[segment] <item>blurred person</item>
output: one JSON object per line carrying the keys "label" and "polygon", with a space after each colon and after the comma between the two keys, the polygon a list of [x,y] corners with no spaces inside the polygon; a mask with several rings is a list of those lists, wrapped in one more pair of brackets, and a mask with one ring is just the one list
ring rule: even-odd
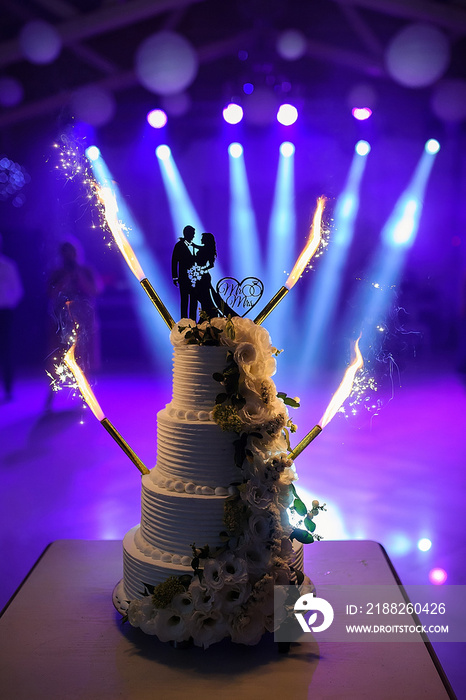
{"label": "blurred person", "polygon": [[[59,252],[61,260],[60,265],[50,273],[47,287],[50,317],[52,321],[49,333],[50,358],[57,358],[56,364],[60,362],[69,345],[72,332],[77,331],[75,355],[77,361],[85,374],[91,374],[97,371],[100,365],[100,342],[98,320],[96,310],[96,299],[101,290],[100,281],[92,269],[80,261],[77,245],[67,241],[60,245]],[[51,390],[45,407],[50,409],[53,397]],[[53,366],[49,372],[53,375]]]}
{"label": "blurred person", "polygon": [[13,327],[14,311],[23,296],[23,287],[16,263],[14,261],[3,254],[3,244],[2,237],[0,234],[0,364],[4,393],[4,401],[12,401],[13,377],[12,344],[13,340]]}

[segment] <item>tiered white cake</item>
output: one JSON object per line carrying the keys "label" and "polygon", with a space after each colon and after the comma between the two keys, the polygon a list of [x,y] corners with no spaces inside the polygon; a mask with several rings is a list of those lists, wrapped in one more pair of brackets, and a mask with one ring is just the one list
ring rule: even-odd
{"label": "tiered white cake", "polygon": [[226,364],[227,348],[193,345],[180,345],[174,350],[173,400],[157,415],[158,454],[156,467],[147,475],[142,477],[142,498],[141,525],[129,531],[124,540],[124,588],[130,599],[143,597],[145,584],[154,585],[161,583],[170,575],[193,574],[191,563],[193,556],[191,544],[201,547],[207,544],[214,548],[222,546],[220,534],[224,529],[223,520],[224,501],[227,495],[237,490],[229,485],[243,481],[240,469],[235,465],[233,441],[238,437],[235,433],[223,431],[212,419],[212,410],[221,387],[212,377],[214,372],[222,372]]}
{"label": "tiered white cake", "polygon": [[129,622],[164,641],[193,641],[197,645],[206,647],[226,637],[236,642],[256,644],[266,630],[273,630],[273,592],[275,584],[288,584],[296,579],[296,569],[302,569],[302,545],[296,546],[295,529],[290,526],[287,510],[296,495],[292,483],[296,476],[293,464],[288,455],[284,430],[291,425],[284,402],[279,398],[271,376],[275,371],[275,351],[266,330],[247,319],[236,317],[231,320],[215,319],[197,326],[191,321],[184,319],[172,330],[171,339],[174,346],[173,396],[169,404],[157,414],[157,466],[142,478],[141,524],[128,532],[124,539],[124,579],[116,589],[115,598],[120,608],[127,607]]}

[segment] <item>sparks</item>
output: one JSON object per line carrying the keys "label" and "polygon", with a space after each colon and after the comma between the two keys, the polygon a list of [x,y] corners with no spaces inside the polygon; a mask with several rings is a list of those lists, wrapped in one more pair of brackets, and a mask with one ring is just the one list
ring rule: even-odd
{"label": "sparks", "polygon": [[125,234],[125,228],[118,216],[118,206],[115,194],[109,187],[103,187],[95,183],[94,188],[99,202],[103,205],[104,211],[105,219],[114,239],[132,272],[140,282],[146,277],[139,262]]}
{"label": "sparks", "polygon": [[322,217],[326,201],[325,197],[321,196],[318,200],[311,227],[307,243],[298,258],[288,278],[285,283],[285,287],[289,290],[294,286],[303,273],[312,258],[316,252],[322,239]]}
{"label": "sparks", "polygon": [[92,411],[96,418],[101,422],[105,417],[105,416],[82,370],[78,365],[75,359],[75,349],[76,345],[74,342],[73,344],[66,353],[64,357],[64,362],[75,378],[80,392],[84,400]]}
{"label": "sparks", "polygon": [[363,359],[358,345],[360,337],[358,338],[354,346],[355,356],[354,361],[350,364],[346,370],[342,381],[336,392],[334,394],[319,424],[323,428],[329,423],[351,393],[355,377],[357,371],[363,367]]}

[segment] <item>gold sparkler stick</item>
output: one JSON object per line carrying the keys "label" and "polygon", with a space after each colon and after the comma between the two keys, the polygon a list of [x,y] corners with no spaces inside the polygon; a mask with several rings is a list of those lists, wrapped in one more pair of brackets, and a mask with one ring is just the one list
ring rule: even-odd
{"label": "gold sparkler stick", "polygon": [[175,322],[153,287],[146,277],[139,281],[141,285],[160,314],[170,330],[175,326]]}
{"label": "gold sparkler stick", "polygon": [[314,215],[310,233],[306,245],[297,260],[288,278],[285,283],[272,298],[254,320],[256,324],[260,325],[282,300],[295,284],[302,274],[313,256],[317,250],[321,240],[321,229],[322,215],[326,200],[325,197],[319,197]]}
{"label": "gold sparkler stick", "polygon": [[75,359],[75,354],[74,354],[76,343],[73,344],[66,353],[64,357],[64,361],[67,366],[75,377],[80,393],[92,412],[99,421],[143,475],[150,472],[130,447],[113,425],[105,416],[84,374]]}
{"label": "gold sparkler stick", "polygon": [[363,359],[358,345],[360,336],[356,341],[354,346],[355,358],[351,364],[347,367],[342,380],[338,388],[332,397],[321,419],[303,439],[298,444],[291,452],[289,456],[293,460],[321,433],[323,429],[331,420],[351,393],[356,372],[363,367]]}
{"label": "gold sparkler stick", "polygon": [[288,456],[294,461],[299,454],[322,432],[322,427],[317,424],[312,429],[298,444],[292,451]]}
{"label": "gold sparkler stick", "polygon": [[130,459],[144,476],[144,474],[149,474],[149,470],[143,463],[124,439],[107,417],[104,417],[100,422],[101,424]]}
{"label": "gold sparkler stick", "polygon": [[130,269],[136,277],[167,325],[170,330],[174,327],[175,322],[153,287],[145,275],[141,266],[123,230],[117,215],[118,211],[118,207],[115,195],[109,187],[102,187],[96,184],[96,193],[99,200],[104,207],[106,221],[115,241],[119,248]]}
{"label": "gold sparkler stick", "polygon": [[286,286],[282,286],[262,310],[254,320],[257,325],[261,325],[267,317],[276,307],[279,304],[289,291],[289,290]]}

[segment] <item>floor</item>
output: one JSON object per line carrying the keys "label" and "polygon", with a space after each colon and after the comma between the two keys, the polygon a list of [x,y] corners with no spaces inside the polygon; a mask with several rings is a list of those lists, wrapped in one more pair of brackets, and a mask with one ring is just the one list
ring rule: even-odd
{"label": "floor", "polygon": [[[318,531],[327,539],[368,539],[382,542],[404,584],[429,584],[429,572],[436,567],[445,570],[448,584],[466,585],[466,538],[464,498],[466,482],[466,388],[461,377],[452,371],[423,368],[394,383],[392,393],[377,416],[363,412],[348,418],[338,415],[296,461],[299,476],[298,491],[310,501],[313,497],[327,503],[327,511],[318,516]],[[63,391],[56,397],[52,410],[44,411],[48,389],[45,375],[39,373],[17,380],[14,401],[0,406],[0,523],[0,608],[5,604],[48,543],[61,538],[118,539],[139,520],[139,473],[79,399]],[[167,382],[149,376],[116,372],[100,376],[94,390],[105,412],[147,466],[154,465],[156,454],[156,413],[170,398],[171,389]],[[300,394],[303,408],[292,414],[299,426],[293,445],[318,421],[339,378],[329,377],[307,394],[294,378],[276,386],[292,396]],[[463,667],[466,644],[444,643],[435,648],[458,697],[466,698],[466,681]],[[421,551],[416,544],[423,537],[432,541],[429,551]]]}

